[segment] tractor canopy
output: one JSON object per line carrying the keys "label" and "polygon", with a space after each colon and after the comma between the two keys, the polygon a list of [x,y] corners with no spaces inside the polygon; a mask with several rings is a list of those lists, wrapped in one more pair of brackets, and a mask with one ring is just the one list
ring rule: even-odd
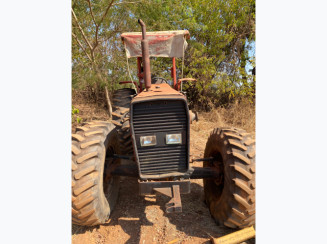
{"label": "tractor canopy", "polygon": [[[187,47],[186,39],[190,39],[190,33],[186,30],[174,30],[172,31],[164,31],[150,32],[146,32],[146,37],[149,42],[149,53],[150,57],[183,57],[185,51]],[[123,42],[125,46],[126,53],[128,58],[135,57],[142,57],[142,51],[141,47],[142,33],[140,32],[129,32],[127,33],[122,33],[121,37]]]}

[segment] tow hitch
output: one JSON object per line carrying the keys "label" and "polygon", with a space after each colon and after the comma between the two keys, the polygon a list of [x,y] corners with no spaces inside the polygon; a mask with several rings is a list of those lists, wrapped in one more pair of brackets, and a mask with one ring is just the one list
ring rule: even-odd
{"label": "tow hitch", "polygon": [[182,206],[180,194],[186,194],[190,193],[190,181],[186,180],[183,180],[179,181],[163,181],[143,182],[139,182],[140,195],[146,195],[151,194],[160,193],[167,196],[171,198],[169,202],[165,204],[166,208],[166,213],[178,212],[182,212]]}

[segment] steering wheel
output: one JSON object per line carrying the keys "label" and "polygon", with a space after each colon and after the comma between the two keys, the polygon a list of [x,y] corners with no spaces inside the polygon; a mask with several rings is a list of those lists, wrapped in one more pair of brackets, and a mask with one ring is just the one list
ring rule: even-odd
{"label": "steering wheel", "polygon": [[165,83],[169,84],[167,80],[161,77],[154,77],[151,79],[151,83],[154,84],[161,84]]}

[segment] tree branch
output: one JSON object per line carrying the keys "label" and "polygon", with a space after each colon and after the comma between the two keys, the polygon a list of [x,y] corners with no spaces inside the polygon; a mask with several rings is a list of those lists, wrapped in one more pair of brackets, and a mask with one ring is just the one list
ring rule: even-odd
{"label": "tree branch", "polygon": [[108,6],[106,10],[99,23],[97,24],[96,25],[95,40],[94,46],[92,51],[95,51],[93,50],[97,47],[98,43],[98,34],[99,28],[104,19],[112,5],[114,4],[112,3],[116,0],[112,0]]}
{"label": "tree branch", "polygon": [[93,62],[93,61],[89,55],[86,51],[85,49],[77,38],[77,37],[73,32],[72,34],[73,36],[79,45],[85,53],[91,62]]}
{"label": "tree branch", "polygon": [[93,13],[91,4],[90,0],[87,0],[90,10],[91,15],[96,28],[95,35],[94,45],[93,46],[92,51],[93,53],[98,44],[98,28],[99,28],[98,24],[97,24]]}
{"label": "tree branch", "polygon": [[104,15],[102,17],[100,21],[98,26],[100,26],[100,25],[102,22],[104,18],[107,14],[109,10],[113,4],[113,2],[116,0],[112,0],[108,6],[106,10]]}
{"label": "tree branch", "polygon": [[134,2],[122,2],[113,4],[113,6],[119,5],[122,4],[137,3],[144,2],[142,1],[136,1]]}
{"label": "tree branch", "polygon": [[105,87],[105,93],[107,104],[109,116],[110,119],[112,119],[112,108],[110,100],[108,90],[106,85]]}
{"label": "tree branch", "polygon": [[[83,38],[88,45],[91,50],[93,50],[93,48],[87,39],[83,30],[80,25],[76,16],[73,9],[71,9],[72,13],[73,16],[76,22],[81,33]],[[94,58],[93,54],[92,53],[92,58]]]}
{"label": "tree branch", "polygon": [[93,13],[91,4],[90,0],[86,0],[88,1],[88,3],[90,10],[91,15],[94,23],[97,28],[97,22],[96,24],[95,18]]}
{"label": "tree branch", "polygon": [[72,0],[72,7],[73,9],[76,5],[76,3],[77,1]]}

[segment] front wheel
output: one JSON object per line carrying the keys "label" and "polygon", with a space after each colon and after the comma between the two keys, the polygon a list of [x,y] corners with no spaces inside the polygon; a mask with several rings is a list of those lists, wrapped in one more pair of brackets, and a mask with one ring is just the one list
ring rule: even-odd
{"label": "front wheel", "polygon": [[212,167],[222,173],[220,177],[215,179],[204,179],[204,183],[205,199],[212,215],[219,224],[232,228],[244,228],[255,224],[255,141],[251,138],[250,134],[242,130],[234,128],[216,128],[210,135],[207,142],[204,155],[205,158],[212,157],[215,159],[211,162],[204,162],[204,167]]}
{"label": "front wheel", "polygon": [[106,155],[109,156],[114,154],[118,150],[117,137],[117,132],[114,125],[110,122],[98,121],[89,122],[84,126],[77,128],[76,134],[72,134],[72,223],[80,225],[91,226],[105,223],[108,219],[110,214],[114,207],[118,197],[119,183],[119,177],[111,177],[106,173],[106,169],[115,162],[106,159]]}

